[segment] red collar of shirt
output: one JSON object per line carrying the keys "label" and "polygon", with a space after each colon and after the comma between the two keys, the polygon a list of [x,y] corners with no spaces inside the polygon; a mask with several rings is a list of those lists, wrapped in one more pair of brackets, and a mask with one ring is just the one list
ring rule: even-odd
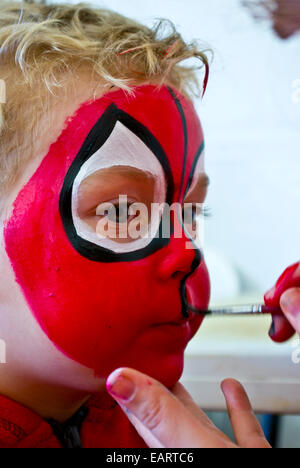
{"label": "red collar of shirt", "polygon": [[[139,436],[123,412],[114,400],[106,392],[93,397],[88,401],[87,406],[89,410],[88,414],[82,425],[80,434],[83,447],[88,448],[142,448],[147,447],[144,442]],[[0,395],[0,448],[58,448],[63,446],[55,435],[50,424],[33,411],[6,397]]]}

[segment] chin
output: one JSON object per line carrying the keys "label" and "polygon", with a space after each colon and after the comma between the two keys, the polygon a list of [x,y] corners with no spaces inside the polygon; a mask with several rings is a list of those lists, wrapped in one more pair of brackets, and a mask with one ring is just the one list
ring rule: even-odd
{"label": "chin", "polygon": [[140,371],[148,375],[149,375],[160,382],[165,386],[170,389],[179,381],[182,375],[184,367],[184,354],[186,347],[191,339],[192,339],[199,329],[203,321],[203,317],[197,316],[190,323],[189,331],[186,340],[182,342],[180,346],[177,349],[173,348],[171,353],[158,355],[156,359],[152,360],[145,366],[145,370]]}
{"label": "chin", "polygon": [[[153,378],[161,383],[169,389],[170,389],[178,382],[182,375],[184,366],[184,351],[191,337],[190,333],[186,339],[181,338],[183,333],[168,327],[168,334],[164,341],[159,339],[158,330],[155,334],[156,340],[153,340],[152,345],[145,336],[142,344],[141,341],[137,347],[128,354],[118,367],[129,367],[137,370]],[[173,332],[176,337],[173,341],[169,339]],[[163,330],[160,332],[163,334]]]}
{"label": "chin", "polygon": [[[188,323],[182,325],[166,324],[150,327],[142,333],[132,344],[131,348],[125,352],[120,352],[118,357],[112,362],[110,362],[104,373],[107,376],[116,369],[122,367],[132,368],[153,378],[161,383],[170,390],[180,379],[182,375],[184,366],[184,353],[187,345],[199,328],[203,319],[202,317],[196,316]],[[103,371],[99,374],[103,375]]]}
{"label": "chin", "polygon": [[166,387],[170,389],[179,381],[182,375],[184,366],[184,350],[176,354],[168,356],[162,356],[157,360],[155,364],[151,363],[145,363],[137,368],[136,369],[145,374],[148,375],[158,381]]}

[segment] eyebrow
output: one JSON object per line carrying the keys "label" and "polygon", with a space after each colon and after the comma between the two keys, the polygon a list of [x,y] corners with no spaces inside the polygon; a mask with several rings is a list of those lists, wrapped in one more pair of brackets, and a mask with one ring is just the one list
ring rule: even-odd
{"label": "eyebrow", "polygon": [[142,169],[130,166],[125,166],[119,165],[121,166],[112,166],[101,169],[98,171],[105,171],[114,175],[128,176],[132,177],[138,175],[148,177],[155,177],[155,175],[149,171],[146,171]]}
{"label": "eyebrow", "polygon": [[141,169],[128,166],[109,166],[111,167],[102,168],[94,172],[84,179],[82,181],[80,184],[80,187],[87,186],[92,182],[94,184],[100,178],[104,177],[104,181],[108,181],[116,177],[120,178],[122,180],[134,181],[135,178],[143,178],[144,180],[149,179],[154,179],[156,176],[148,171],[145,171]]}

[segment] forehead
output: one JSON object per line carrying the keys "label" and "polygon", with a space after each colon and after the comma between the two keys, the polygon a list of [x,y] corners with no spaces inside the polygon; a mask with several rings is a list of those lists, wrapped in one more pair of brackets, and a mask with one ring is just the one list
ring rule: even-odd
{"label": "forehead", "polygon": [[144,85],[134,89],[134,93],[130,95],[122,90],[108,93],[96,100],[86,102],[78,108],[74,115],[66,121],[65,128],[56,142],[51,146],[48,154],[42,164],[53,164],[53,154],[64,155],[63,160],[55,161],[54,165],[60,170],[61,175],[65,174],[84,144],[88,141],[93,145],[93,136],[98,138],[98,134],[110,132],[107,127],[110,123],[102,119],[103,123],[99,125],[101,118],[112,106],[130,117],[132,122],[136,122],[131,129],[139,139],[145,128],[148,135],[143,137],[144,143],[148,144],[147,139],[151,139],[151,146],[159,146],[168,161],[174,183],[175,195],[184,190],[196,156],[203,142],[203,135],[201,125],[192,103],[178,92],[166,86],[159,88],[152,85]]}

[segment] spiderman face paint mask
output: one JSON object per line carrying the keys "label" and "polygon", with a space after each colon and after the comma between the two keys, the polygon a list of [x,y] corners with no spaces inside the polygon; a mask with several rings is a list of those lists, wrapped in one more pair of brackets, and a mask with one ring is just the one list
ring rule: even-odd
{"label": "spiderman face paint mask", "polygon": [[188,304],[201,309],[206,308],[209,300],[209,281],[206,267],[196,240],[191,238],[178,209],[173,212],[169,219],[170,234],[163,236],[162,227],[165,216],[165,207],[155,218],[147,217],[147,235],[132,239],[126,231],[123,236],[113,236],[99,223],[106,215],[99,207],[125,196],[126,206],[139,202],[150,208],[153,203],[170,205],[187,201],[199,203],[199,188],[203,174],[203,136],[201,126],[192,104],[175,90],[165,87],[159,89],[149,85],[136,88],[134,96],[129,96],[120,90],[106,94],[98,100],[83,104],[67,123],[59,138],[51,147],[37,170],[15,200],[13,212],[5,227],[5,245],[18,283],[40,327],[59,350],[72,359],[94,370],[97,376],[105,377],[114,369],[121,366],[133,367],[160,380],[170,387],[180,378],[183,366],[183,352],[188,342],[198,329],[202,319],[189,312]]}

